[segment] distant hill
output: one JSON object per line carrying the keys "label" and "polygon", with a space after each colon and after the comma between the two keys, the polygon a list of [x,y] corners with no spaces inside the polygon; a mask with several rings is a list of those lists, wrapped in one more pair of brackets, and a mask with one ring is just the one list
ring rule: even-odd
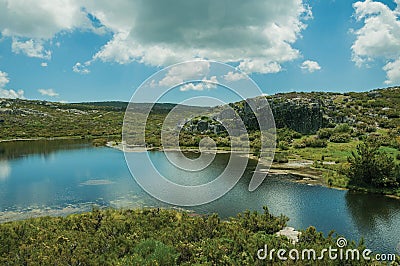
{"label": "distant hill", "polygon": [[[361,130],[370,130],[379,128],[400,130],[400,86],[363,92],[332,93],[324,92],[300,92],[280,93],[266,97],[269,102],[274,115],[276,126],[280,128],[287,127],[304,134],[314,134],[319,128],[336,126],[335,124],[346,123]],[[117,101],[87,102],[79,103],[63,103],[33,100],[17,99],[0,99],[0,139],[67,136],[87,136],[120,135],[123,122],[124,113],[129,102]],[[230,104],[239,114],[249,129],[254,129],[254,118],[247,112],[243,101]],[[154,105],[151,113],[159,116],[157,120],[158,126],[162,121],[162,117],[177,105],[170,103],[158,103]],[[218,117],[218,107],[182,106],[181,110],[186,113],[202,113],[207,112]],[[141,114],[149,108],[150,103],[138,103],[133,106],[133,111]]]}
{"label": "distant hill", "polygon": [[[76,103],[72,103],[72,105],[81,106],[101,107],[103,108],[115,110],[125,111],[130,102],[118,101],[102,101],[100,102],[88,102]],[[152,113],[167,113],[175,107],[177,106],[177,104],[171,103],[157,103],[153,105],[152,103],[133,103],[130,107],[139,112],[146,109],[152,105]],[[193,110],[201,110],[210,109],[207,107],[191,106],[185,105],[180,105],[180,107],[187,108]]]}
{"label": "distant hill", "polygon": [[116,109],[125,110],[129,103],[130,102],[118,101],[102,101],[100,102],[87,102],[73,103],[71,104],[80,105],[98,106],[107,107],[111,107]]}

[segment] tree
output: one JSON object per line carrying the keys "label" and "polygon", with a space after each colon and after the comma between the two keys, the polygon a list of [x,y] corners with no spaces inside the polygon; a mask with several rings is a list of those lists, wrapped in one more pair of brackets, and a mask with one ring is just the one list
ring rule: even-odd
{"label": "tree", "polygon": [[379,145],[373,141],[366,141],[366,142],[359,144],[356,152],[352,152],[352,155],[347,159],[351,166],[347,172],[347,175],[350,179],[350,184],[369,187],[371,186],[380,188],[387,187],[398,187],[398,169],[393,158],[387,154],[379,150]]}

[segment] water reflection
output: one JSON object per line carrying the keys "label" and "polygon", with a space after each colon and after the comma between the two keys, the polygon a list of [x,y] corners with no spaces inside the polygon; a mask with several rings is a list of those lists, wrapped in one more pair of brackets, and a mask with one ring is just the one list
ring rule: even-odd
{"label": "water reflection", "polygon": [[379,195],[369,194],[354,192],[348,192],[345,196],[346,201],[346,205],[358,227],[362,228],[365,230],[375,230],[378,225],[382,223],[387,223],[392,219],[394,214],[398,211],[400,204],[399,200],[387,197],[383,197]]}
{"label": "water reflection", "polygon": [[378,195],[353,192],[348,192],[345,197],[346,201],[346,205],[353,220],[359,232],[359,235],[365,237],[367,247],[377,247],[378,250],[383,250],[392,252],[396,252],[395,248],[400,242],[400,200]]}
{"label": "water reflection", "polygon": [[81,149],[87,147],[91,147],[91,141],[83,139],[65,139],[61,140],[47,140],[25,141],[12,141],[0,142],[0,160],[10,160],[19,158],[30,155],[41,155],[47,158],[53,153],[57,151],[64,150],[70,150]]}
{"label": "water reflection", "polygon": [[0,181],[7,179],[10,176],[11,172],[11,168],[8,161],[4,160],[2,161],[0,161]]}

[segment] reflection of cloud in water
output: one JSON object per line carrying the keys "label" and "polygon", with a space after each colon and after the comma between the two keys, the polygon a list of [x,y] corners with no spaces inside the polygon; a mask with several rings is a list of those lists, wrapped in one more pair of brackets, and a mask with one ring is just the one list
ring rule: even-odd
{"label": "reflection of cloud in water", "polygon": [[92,180],[88,180],[84,182],[80,183],[80,185],[90,186],[103,185],[108,185],[116,183],[114,182],[109,180],[103,179],[90,179]]}
{"label": "reflection of cloud in water", "polygon": [[11,173],[11,168],[8,162],[9,161],[0,161],[0,181],[7,179]]}

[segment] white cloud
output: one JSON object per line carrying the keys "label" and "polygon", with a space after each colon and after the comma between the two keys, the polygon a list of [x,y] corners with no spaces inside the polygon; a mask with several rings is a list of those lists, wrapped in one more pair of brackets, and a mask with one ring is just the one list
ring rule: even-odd
{"label": "white cloud", "polygon": [[9,81],[8,74],[5,72],[0,71],[0,88],[4,88],[7,83],[8,85]]}
{"label": "white cloud", "polygon": [[315,72],[316,71],[321,69],[320,65],[315,61],[307,60],[302,63],[301,68],[302,69],[311,73]]}
{"label": "white cloud", "polygon": [[64,31],[71,31],[77,28],[91,28],[91,23],[78,0],[57,0],[53,1],[41,0],[32,1],[18,0],[0,0],[0,28],[2,36],[15,37],[21,37],[39,40],[47,40],[51,39],[58,33]]}
{"label": "white cloud", "polygon": [[193,82],[187,83],[183,85],[180,87],[180,91],[187,91],[191,90],[198,91],[202,91],[206,89],[208,90],[213,89],[217,87],[218,80],[217,80],[216,76],[213,76],[209,79],[205,79],[205,77],[202,81],[194,83]]}
{"label": "white cloud", "polygon": [[387,80],[384,82],[387,84],[399,84],[400,82],[400,58],[392,62],[387,63],[383,68],[384,72],[385,70],[387,74]]}
{"label": "white cloud", "polygon": [[[281,71],[281,64],[299,58],[300,52],[292,46],[301,35],[302,30],[306,27],[305,21],[312,17],[311,10],[302,0],[272,1],[262,0],[244,1],[240,0],[220,1],[209,0],[199,1],[134,1],[128,0],[108,1],[104,0],[94,1],[62,0],[54,1],[40,0],[36,1],[10,0],[0,0],[0,31],[3,36],[15,38],[15,40],[29,40],[24,42],[15,41],[13,50],[32,56],[46,58],[51,56],[46,44],[53,45],[51,41],[57,34],[77,30],[90,30],[97,34],[103,34],[106,30],[114,36],[87,61],[88,65],[94,60],[126,64],[134,61],[154,66],[164,66],[183,61],[199,58],[238,63],[240,69],[246,72],[275,73]],[[76,69],[80,73],[88,73],[88,71]]]}
{"label": "white cloud", "polygon": [[399,18],[400,10],[400,1],[396,0],[395,2],[397,5],[396,9],[392,10],[386,5],[382,3],[369,0],[362,2],[357,2],[353,4],[355,12],[355,16],[358,21],[363,21],[363,25],[360,29],[353,31],[356,36],[356,39],[351,48],[352,50],[352,60],[360,67],[379,58],[387,61],[386,65],[382,68],[387,72],[387,79],[385,83],[390,84],[400,82],[398,71],[395,67],[399,65],[398,61],[400,57],[400,22]]}
{"label": "white cloud", "polygon": [[[156,66],[165,65],[198,57],[227,62],[240,62],[239,68],[248,73],[256,72],[267,73],[275,73],[281,70],[280,64],[298,58],[301,53],[291,46],[297,39],[305,27],[304,20],[310,17],[310,9],[299,0],[281,1],[268,1],[260,0],[245,2],[238,0],[227,3],[210,1],[179,3],[146,1],[125,3],[127,9],[136,10],[128,13],[127,10],[119,10],[104,3],[93,5],[87,8],[97,16],[105,25],[113,30],[114,36],[93,58],[94,60],[115,61],[122,64],[134,61]],[[153,23],[148,23],[150,16]],[[166,10],[175,10],[167,13]]]}
{"label": "white cloud", "polygon": [[[244,72],[248,74],[255,72],[262,73],[276,73],[281,71],[281,65],[277,62],[263,61],[265,60],[259,59],[254,59],[252,60],[246,59],[239,63],[239,69]],[[294,56],[293,59],[295,58]]]}
{"label": "white cloud", "polygon": [[90,65],[90,62],[85,62],[87,63],[82,64],[79,62],[77,62],[72,68],[75,73],[85,74],[89,74],[90,72],[90,70],[86,67]]}
{"label": "white cloud", "polygon": [[16,90],[10,89],[8,90],[3,88],[9,83],[8,73],[0,71],[0,98],[24,98],[24,91],[22,90],[14,91]]}
{"label": "white cloud", "polygon": [[18,98],[23,99],[24,97],[24,92],[25,91],[21,90],[16,91],[12,89],[6,90],[8,89],[0,89],[0,98],[9,98],[14,99]]}
{"label": "white cloud", "polygon": [[50,59],[51,55],[50,49],[45,49],[44,46],[49,46],[53,45],[52,41],[57,34],[79,30],[91,30],[96,33],[101,34],[100,27],[96,27],[86,12],[82,1],[74,0],[56,0],[52,1],[44,0],[29,1],[21,0],[0,0],[0,34],[5,37],[9,37],[13,39],[12,46],[12,51],[16,53],[22,53],[28,56],[41,58]]}
{"label": "white cloud", "polygon": [[55,97],[60,95],[52,89],[51,88],[49,89],[38,89],[38,92],[42,95],[44,96]]}
{"label": "white cloud", "polygon": [[208,61],[199,61],[201,60],[192,63],[180,64],[171,67],[166,74],[165,77],[158,82],[158,85],[163,86],[170,87],[192,80],[201,80],[205,78],[209,72],[210,64]]}
{"label": "white cloud", "polygon": [[13,39],[12,44],[12,51],[17,54],[22,53],[28,56],[29,57],[33,57],[46,59],[50,59],[51,57],[51,51],[47,50],[45,50],[41,42],[39,41],[35,41],[32,39],[28,40],[24,42],[21,42],[15,39]]}
{"label": "white cloud", "polygon": [[42,62],[40,65],[43,67],[47,67],[48,65],[48,63],[46,62]]}
{"label": "white cloud", "polygon": [[246,75],[240,72],[235,72],[231,71],[229,72],[225,75],[223,77],[226,81],[231,82],[240,80],[248,78],[246,76]]}

